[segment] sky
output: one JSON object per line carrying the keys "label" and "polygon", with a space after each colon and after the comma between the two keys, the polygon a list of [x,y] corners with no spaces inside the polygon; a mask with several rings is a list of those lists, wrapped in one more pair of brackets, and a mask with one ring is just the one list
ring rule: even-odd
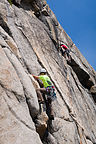
{"label": "sky", "polygon": [[66,32],[71,38],[72,40],[79,49],[80,51],[87,60],[96,71],[96,0],[47,0],[47,2],[49,5],[49,6],[54,13],[56,15],[57,19]]}

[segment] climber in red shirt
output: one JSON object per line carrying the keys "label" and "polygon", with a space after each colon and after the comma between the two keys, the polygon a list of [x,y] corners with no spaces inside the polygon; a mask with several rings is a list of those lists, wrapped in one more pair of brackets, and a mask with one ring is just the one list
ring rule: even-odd
{"label": "climber in red shirt", "polygon": [[63,57],[64,55],[65,59],[67,54],[67,56],[69,61],[71,60],[70,54],[68,53],[70,53],[69,49],[66,45],[62,44],[60,46],[60,51]]}

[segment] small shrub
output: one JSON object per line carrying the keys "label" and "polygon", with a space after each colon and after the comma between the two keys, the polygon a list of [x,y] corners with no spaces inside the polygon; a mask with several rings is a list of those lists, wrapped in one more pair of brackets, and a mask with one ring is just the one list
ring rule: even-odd
{"label": "small shrub", "polygon": [[12,0],[8,0],[8,1],[10,4],[11,6],[12,4]]}

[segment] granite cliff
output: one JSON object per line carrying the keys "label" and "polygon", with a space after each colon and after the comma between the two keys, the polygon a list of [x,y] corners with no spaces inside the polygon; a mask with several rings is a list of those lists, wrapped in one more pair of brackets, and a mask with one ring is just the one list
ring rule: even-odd
{"label": "granite cliff", "polygon": [[[66,33],[61,26],[57,20],[55,15],[50,9],[45,0],[14,0],[11,6],[7,0],[0,0],[0,144],[48,144],[96,144],[96,73],[86,60],[82,55],[76,46],[71,39]],[[36,117],[39,112],[39,106],[35,89],[34,83],[32,79],[29,74],[33,74],[37,75],[42,67],[45,68],[56,89],[57,100],[53,102],[53,106],[55,118],[51,123],[48,120],[47,116],[42,114],[38,116],[39,125],[36,129]],[[69,63],[57,50],[57,45],[62,41],[67,44],[70,48],[71,62]],[[47,135],[43,135],[46,133],[47,128]]]}

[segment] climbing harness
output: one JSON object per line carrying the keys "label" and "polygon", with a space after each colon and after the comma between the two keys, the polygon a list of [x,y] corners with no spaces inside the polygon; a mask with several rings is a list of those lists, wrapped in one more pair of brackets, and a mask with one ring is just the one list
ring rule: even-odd
{"label": "climbing harness", "polygon": [[51,99],[53,102],[56,98],[56,95],[54,86],[49,86],[46,88],[47,94],[47,99]]}

